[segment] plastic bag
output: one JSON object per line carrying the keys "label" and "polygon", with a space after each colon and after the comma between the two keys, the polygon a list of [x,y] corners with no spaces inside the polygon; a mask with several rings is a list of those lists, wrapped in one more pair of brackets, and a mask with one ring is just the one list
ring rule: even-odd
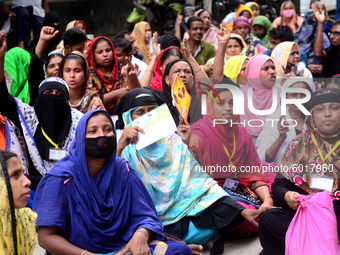
{"label": "plastic bag", "polygon": [[300,202],[298,209],[288,228],[285,239],[285,255],[302,255],[306,254],[311,255],[339,255],[340,251],[337,227],[337,220],[334,212],[332,200],[328,191],[306,195],[297,195]]}

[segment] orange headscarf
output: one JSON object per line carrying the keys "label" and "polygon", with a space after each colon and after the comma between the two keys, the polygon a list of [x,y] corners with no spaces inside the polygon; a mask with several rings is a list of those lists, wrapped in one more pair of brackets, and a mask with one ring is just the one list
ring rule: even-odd
{"label": "orange headscarf", "polygon": [[145,63],[148,65],[152,57],[149,46],[145,41],[145,29],[146,25],[150,25],[147,22],[143,21],[136,24],[135,23],[134,29],[132,32],[132,33],[136,40],[137,44],[139,48],[139,52],[143,55]]}

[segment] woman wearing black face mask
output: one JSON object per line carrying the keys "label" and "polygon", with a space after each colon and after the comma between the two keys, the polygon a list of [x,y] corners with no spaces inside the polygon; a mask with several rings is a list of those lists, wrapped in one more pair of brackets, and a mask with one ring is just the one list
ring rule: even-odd
{"label": "woman wearing black face mask", "polygon": [[[23,103],[9,94],[8,92],[4,75],[3,63],[6,50],[6,43],[4,31],[0,31],[0,112],[14,123],[24,138],[26,143],[29,164],[28,169],[25,173],[35,177],[30,178],[32,182],[32,187],[35,191],[35,187],[46,171],[52,168],[54,163],[59,160],[67,154],[75,133],[75,128],[82,115],[79,111],[70,108],[68,100],[68,87],[65,81],[57,77],[51,77],[46,79],[39,85],[38,92],[38,96],[33,107]],[[25,160],[19,158],[22,162]]]}
{"label": "woman wearing black face mask", "polygon": [[158,246],[163,246],[167,251],[160,254],[167,254],[171,249],[172,254],[191,254],[190,249],[184,244],[166,240],[161,222],[158,218],[152,201],[140,178],[136,172],[125,159],[115,156],[116,146],[116,133],[108,112],[101,110],[87,112],[81,119],[78,124],[74,141],[71,146],[69,155],[55,165],[45,176],[40,183],[36,193],[33,210],[38,213],[37,225],[40,245],[50,254],[77,254],[112,253],[127,245],[118,254],[124,254],[129,251],[133,254],[151,254],[148,243],[152,239],[164,241],[150,244],[150,248],[156,250]]}

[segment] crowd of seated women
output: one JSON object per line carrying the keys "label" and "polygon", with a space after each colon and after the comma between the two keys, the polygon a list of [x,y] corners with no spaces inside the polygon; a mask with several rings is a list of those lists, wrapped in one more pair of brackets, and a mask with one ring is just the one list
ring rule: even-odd
{"label": "crowd of seated women", "polygon": [[[6,33],[0,30],[0,200],[4,209],[0,211],[0,254],[32,254],[38,238],[39,244],[49,254],[146,254],[201,254],[206,244],[211,243],[210,254],[223,254],[225,242],[230,235],[247,236],[258,231],[263,250],[261,254],[284,254],[286,232],[300,205],[297,194],[307,195],[327,190],[333,202],[335,216],[340,218],[340,185],[338,173],[340,168],[340,73],[339,64],[340,22],[327,27],[330,21],[322,4],[313,4],[308,23],[296,13],[292,2],[286,0],[281,7],[281,14],[272,24],[268,17],[259,15],[256,2],[239,6],[233,15],[228,15],[219,28],[212,24],[212,15],[206,10],[195,11],[190,5],[183,8],[183,13],[178,15],[175,35],[152,33],[150,24],[143,22],[136,24],[132,32],[123,31],[112,41],[104,36],[91,37],[87,35],[85,23],[80,20],[70,22],[62,40],[56,27],[42,26],[35,48],[29,52],[14,48],[7,52]],[[165,107],[175,128],[169,133],[169,126],[159,126],[154,134],[163,137],[142,148],[137,144],[146,137],[151,138],[135,121]],[[333,179],[333,187],[315,188],[310,171],[312,161],[315,169],[334,168],[338,171],[315,173]],[[173,88],[180,81],[182,91],[190,95],[189,110],[187,117],[176,107]],[[205,51],[201,41],[213,44],[217,54],[203,66],[194,58]],[[198,32],[194,36],[185,25],[190,19],[198,25]],[[294,41],[284,41],[281,31],[294,34]],[[163,124],[163,115],[157,114],[155,119]],[[193,41],[200,46],[194,51],[190,47]],[[288,171],[266,171],[282,167]],[[314,27],[315,33],[309,34],[309,26]],[[301,51],[307,57],[301,62]],[[294,171],[297,165],[302,166],[298,171]]]}

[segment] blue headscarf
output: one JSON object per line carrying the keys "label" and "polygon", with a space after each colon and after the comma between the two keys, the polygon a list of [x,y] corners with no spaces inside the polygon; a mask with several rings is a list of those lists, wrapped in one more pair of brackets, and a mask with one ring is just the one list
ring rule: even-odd
{"label": "blue headscarf", "polygon": [[77,127],[74,140],[70,148],[70,154],[57,163],[44,177],[41,181],[36,192],[33,209],[38,213],[37,226],[58,226],[63,230],[65,239],[77,246],[95,253],[107,253],[116,251],[128,242],[136,230],[143,227],[155,232],[155,239],[164,240],[163,228],[151,199],[141,180],[136,172],[125,159],[113,155],[109,156],[104,166],[95,180],[91,176],[87,167],[85,149],[85,132],[88,119],[95,113],[100,112],[111,119],[107,112],[102,110],[87,112],[81,119]]}

